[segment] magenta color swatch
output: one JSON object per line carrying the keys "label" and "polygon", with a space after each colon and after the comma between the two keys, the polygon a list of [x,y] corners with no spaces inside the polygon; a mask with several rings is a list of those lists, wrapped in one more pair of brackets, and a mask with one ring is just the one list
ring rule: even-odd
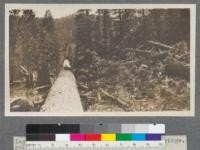
{"label": "magenta color swatch", "polygon": [[85,135],[83,134],[70,134],[70,141],[85,141]]}

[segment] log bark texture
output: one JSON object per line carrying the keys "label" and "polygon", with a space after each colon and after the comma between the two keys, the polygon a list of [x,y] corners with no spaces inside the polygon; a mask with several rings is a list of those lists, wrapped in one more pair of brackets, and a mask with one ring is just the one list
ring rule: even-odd
{"label": "log bark texture", "polygon": [[73,74],[70,70],[61,70],[61,71],[58,76],[58,77],[51,88],[44,104],[41,109],[42,112],[61,112],[72,113],[83,112],[83,108],[81,102],[80,96],[78,90],[75,78]]}

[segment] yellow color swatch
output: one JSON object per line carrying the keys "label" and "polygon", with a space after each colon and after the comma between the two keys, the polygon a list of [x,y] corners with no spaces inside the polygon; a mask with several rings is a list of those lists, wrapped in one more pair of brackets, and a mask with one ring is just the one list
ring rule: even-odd
{"label": "yellow color swatch", "polygon": [[116,141],[116,134],[101,134],[101,141]]}

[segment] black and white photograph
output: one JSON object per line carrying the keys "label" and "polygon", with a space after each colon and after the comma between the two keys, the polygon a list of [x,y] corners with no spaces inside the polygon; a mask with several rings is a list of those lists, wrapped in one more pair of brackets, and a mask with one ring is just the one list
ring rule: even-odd
{"label": "black and white photograph", "polygon": [[10,116],[194,116],[195,96],[195,46],[196,6],[192,4],[76,4],[6,4],[5,11],[5,115]]}

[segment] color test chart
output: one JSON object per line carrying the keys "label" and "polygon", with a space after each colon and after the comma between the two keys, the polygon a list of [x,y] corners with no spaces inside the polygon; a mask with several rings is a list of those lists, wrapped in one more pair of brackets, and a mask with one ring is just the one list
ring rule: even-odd
{"label": "color test chart", "polygon": [[[24,150],[166,150],[167,147],[170,150],[176,150],[180,147],[185,147],[186,143],[186,138],[182,137],[172,136],[165,136],[165,124],[103,124],[41,124],[43,125],[37,124],[33,125],[27,125],[26,132],[26,138],[22,138],[14,139],[16,146],[14,150],[19,150],[18,148],[23,146]],[[183,149],[187,150],[187,148]]]}
{"label": "color test chart", "polygon": [[26,134],[30,134],[53,133],[65,133],[63,134],[70,133],[146,133],[150,134],[154,133],[161,134],[165,134],[165,125],[163,124],[30,124],[26,126]]}
{"label": "color test chart", "polygon": [[26,140],[29,141],[157,141],[161,140],[161,138],[162,134],[151,134],[133,133],[105,133],[99,134],[95,133],[83,134],[73,133],[71,134],[27,134],[26,136]]}
{"label": "color test chart", "polygon": [[[187,150],[187,137],[183,135],[175,135],[169,136],[163,135],[162,137],[162,141],[145,141],[141,142],[137,141],[129,141],[119,142],[121,141],[113,142],[108,142],[104,141],[100,142],[95,141],[85,142],[84,143],[87,143],[87,150],[107,150],[107,149],[111,150],[113,146],[114,143],[116,147],[112,149],[119,150],[117,149],[124,150],[163,150],[163,141],[164,143],[164,150]],[[37,142],[30,141],[26,141],[26,137],[14,137],[13,148],[13,150],[36,150],[37,147],[37,150],[66,150],[71,149],[72,145],[74,150],[74,147],[78,147],[79,145],[79,150],[85,149],[81,148],[80,147],[86,146],[81,144],[84,144],[82,143],[84,142],[73,141],[74,142],[54,141],[55,142],[49,141],[35,141]],[[158,142],[157,146],[154,144]],[[42,144],[44,146],[39,146]],[[129,147],[125,146],[129,145]],[[143,145],[140,144],[143,143]]]}
{"label": "color test chart", "polygon": [[161,140],[161,135],[165,134],[165,125],[163,124],[44,124],[40,125],[40,124],[35,125],[31,124],[33,125],[27,125],[26,132],[26,140],[29,141],[150,141]]}
{"label": "color test chart", "polygon": [[31,150],[35,149],[39,150],[48,149],[59,149],[87,150],[93,149],[96,150],[109,150],[113,149],[118,150],[128,149],[141,150],[147,150],[144,148],[150,148],[153,150],[164,150],[165,143],[161,140],[161,136],[165,134],[165,124],[41,124],[43,125],[38,124],[34,125],[31,125],[27,125],[26,132],[26,146],[27,150]]}

